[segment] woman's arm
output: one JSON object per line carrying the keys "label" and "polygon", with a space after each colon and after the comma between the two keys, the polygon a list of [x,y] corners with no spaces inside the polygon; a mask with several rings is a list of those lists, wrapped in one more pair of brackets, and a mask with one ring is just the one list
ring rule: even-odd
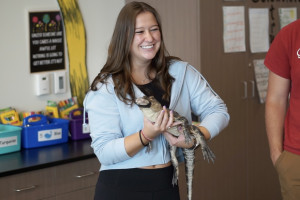
{"label": "woman's arm", "polygon": [[224,102],[216,93],[210,86],[206,79],[196,70],[191,66],[187,68],[186,77],[185,79],[190,96],[191,106],[193,113],[199,117],[200,121],[199,128],[204,135],[206,139],[212,139],[224,129],[228,125],[230,117],[228,113],[226,104]]}
{"label": "woman's arm", "polygon": [[[87,94],[84,104],[88,113],[92,142],[91,146],[93,147],[95,153],[102,164],[109,165],[127,160],[136,154],[144,147],[141,141],[146,145],[150,142],[145,137],[153,139],[164,131],[165,131],[167,127],[171,125],[173,118],[168,116],[166,110],[160,114],[156,123],[154,124],[148,121],[144,122],[143,135],[139,136],[139,131],[128,134],[124,137],[123,133],[127,130],[123,130],[122,124],[127,123],[132,123],[138,119],[133,118],[134,115],[129,116],[132,117],[125,122],[122,121],[121,114],[119,110],[118,104],[122,104],[117,98],[113,90],[107,86],[102,86],[97,92],[92,91]],[[122,112],[127,112],[123,108]],[[127,109],[131,109],[129,105]]]}
{"label": "woman's arm", "polygon": [[94,150],[95,155],[97,156],[101,163],[105,165],[109,165],[120,162],[124,161],[130,158],[126,151],[124,144],[124,137],[121,130],[121,119],[116,100],[113,90],[108,91],[109,87],[104,85],[97,91],[90,91],[86,96],[84,103],[85,108],[88,113],[88,117],[90,129],[90,135],[92,139],[91,145]]}

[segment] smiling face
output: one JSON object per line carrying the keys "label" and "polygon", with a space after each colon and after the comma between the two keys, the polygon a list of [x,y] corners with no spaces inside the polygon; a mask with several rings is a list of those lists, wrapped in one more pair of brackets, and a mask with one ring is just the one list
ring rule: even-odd
{"label": "smiling face", "polygon": [[158,51],[159,51],[161,42],[161,35],[159,27],[157,22],[154,16],[151,12],[142,12],[136,17],[135,32],[133,40],[131,46],[130,55],[131,53],[131,63],[133,64],[137,64],[150,63],[151,61],[155,56]]}

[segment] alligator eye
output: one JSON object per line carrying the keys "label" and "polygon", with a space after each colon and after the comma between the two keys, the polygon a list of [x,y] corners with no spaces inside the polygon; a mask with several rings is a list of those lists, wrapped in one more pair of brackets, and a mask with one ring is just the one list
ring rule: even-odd
{"label": "alligator eye", "polygon": [[138,103],[137,101],[137,105],[140,107],[146,108],[150,108],[151,106],[151,102],[150,101],[145,99],[141,99]]}

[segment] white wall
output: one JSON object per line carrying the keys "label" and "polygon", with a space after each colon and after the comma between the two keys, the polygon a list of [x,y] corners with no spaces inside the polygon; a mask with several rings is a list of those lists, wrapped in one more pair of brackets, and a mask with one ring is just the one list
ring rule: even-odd
{"label": "white wall", "polygon": [[[51,86],[52,91],[50,95],[36,96],[34,90],[34,76],[30,74],[29,45],[29,34],[28,11],[59,10],[58,4],[56,0],[0,0],[0,22],[1,26],[0,39],[0,109],[10,106],[16,108],[18,112],[27,111],[36,111],[44,109],[48,100],[59,101],[71,97],[69,84],[65,94],[53,94],[53,82]],[[118,13],[125,3],[125,0],[115,0],[111,1],[103,0],[78,0],[79,5],[83,18],[86,30],[87,44],[87,64],[89,79],[90,83],[99,72],[101,67],[105,63],[108,45],[110,40]],[[66,73],[68,76],[68,71],[67,48],[65,48],[66,62]],[[51,75],[53,72],[46,72]]]}

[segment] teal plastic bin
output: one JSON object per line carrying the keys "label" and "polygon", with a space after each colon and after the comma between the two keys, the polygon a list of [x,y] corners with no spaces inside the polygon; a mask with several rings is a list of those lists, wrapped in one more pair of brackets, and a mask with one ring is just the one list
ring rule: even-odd
{"label": "teal plastic bin", "polygon": [[21,147],[21,132],[22,128],[15,126],[10,125],[6,125],[0,124],[0,154],[10,153],[11,152],[20,151]]}

